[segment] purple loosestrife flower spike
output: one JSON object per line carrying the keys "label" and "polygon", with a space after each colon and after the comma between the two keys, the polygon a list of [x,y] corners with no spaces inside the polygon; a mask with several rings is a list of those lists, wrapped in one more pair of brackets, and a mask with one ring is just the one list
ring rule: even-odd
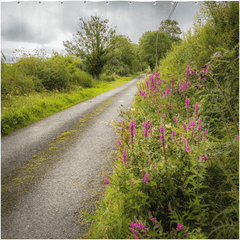
{"label": "purple loosestrife flower spike", "polygon": [[185,122],[182,122],[182,127],[183,125],[184,130],[187,130],[187,127]]}
{"label": "purple loosestrife flower spike", "polygon": [[185,103],[187,109],[189,109],[190,102],[188,98],[186,98]]}
{"label": "purple loosestrife flower spike", "polygon": [[175,141],[176,133],[177,132],[171,131],[172,133],[173,141]]}
{"label": "purple loosestrife flower spike", "polygon": [[149,132],[148,128],[150,127],[150,123],[147,121],[145,121],[144,124],[144,136],[147,140],[148,138]]}
{"label": "purple loosestrife flower spike", "polygon": [[198,115],[198,111],[199,107],[198,103],[196,101],[195,108],[195,114]]}
{"label": "purple loosestrife flower spike", "polygon": [[127,166],[127,152],[125,151],[125,147],[122,155],[122,159],[123,163]]}
{"label": "purple loosestrife flower spike", "polygon": [[131,138],[130,140],[132,145],[134,144],[134,136],[136,133],[135,127],[136,125],[136,121],[130,121],[130,125],[129,126]]}
{"label": "purple loosestrife flower spike", "polygon": [[166,96],[169,95],[170,95],[170,91],[168,87],[166,85],[165,87],[165,92]]}
{"label": "purple loosestrife flower spike", "polygon": [[206,128],[203,134],[203,141],[206,141],[206,136],[208,132],[208,130]]}
{"label": "purple loosestrife flower spike", "polygon": [[161,132],[164,136],[165,129],[163,123],[160,128],[160,134]]}
{"label": "purple loosestrife flower spike", "polygon": [[173,118],[173,121],[177,123],[178,125],[178,121],[175,115]]}
{"label": "purple loosestrife flower spike", "polygon": [[149,174],[145,174],[144,177],[144,185],[146,181],[147,183],[149,180]]}
{"label": "purple loosestrife flower spike", "polygon": [[186,71],[186,76],[190,75],[189,74],[189,71],[190,65],[188,63]]}

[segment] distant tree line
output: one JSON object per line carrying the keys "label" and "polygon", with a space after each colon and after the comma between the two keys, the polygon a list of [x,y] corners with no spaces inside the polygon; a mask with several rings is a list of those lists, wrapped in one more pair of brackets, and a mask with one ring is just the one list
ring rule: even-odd
{"label": "distant tree line", "polygon": [[155,66],[156,52],[156,43],[157,33],[159,34],[157,56],[159,60],[163,58],[174,42],[179,42],[180,40],[179,36],[181,32],[177,22],[173,20],[166,20],[161,22],[158,31],[146,31],[139,40],[139,45],[132,43],[130,39],[123,35],[116,35],[114,30],[108,26],[109,21],[106,19],[104,20],[97,16],[91,16],[91,20],[87,21],[80,18],[79,28],[76,34],[73,34],[72,40],[63,42],[64,47],[68,53],[77,56],[81,58],[82,66],[82,70],[86,71],[94,77],[99,78],[99,75],[104,72],[109,75],[115,73],[121,76],[125,76],[135,72],[144,70],[149,66],[152,71]]}

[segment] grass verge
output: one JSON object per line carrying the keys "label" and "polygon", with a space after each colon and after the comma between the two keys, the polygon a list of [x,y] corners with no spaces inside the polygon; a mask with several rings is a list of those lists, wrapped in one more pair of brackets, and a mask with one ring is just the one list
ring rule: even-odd
{"label": "grass verge", "polygon": [[80,102],[85,101],[110,90],[118,87],[133,79],[141,73],[137,73],[129,77],[117,77],[117,80],[112,82],[100,81],[96,81],[96,87],[92,88],[85,88],[87,89],[80,88],[76,90],[68,92],[60,92],[56,91],[40,93],[32,93],[28,95],[24,96],[11,96],[6,100],[1,100],[1,136],[7,135],[14,131],[37,121],[41,119],[51,115],[57,112],[68,108]]}

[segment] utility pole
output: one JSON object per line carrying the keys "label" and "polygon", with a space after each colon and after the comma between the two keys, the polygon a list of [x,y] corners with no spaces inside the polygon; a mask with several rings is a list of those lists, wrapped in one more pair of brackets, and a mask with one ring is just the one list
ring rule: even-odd
{"label": "utility pole", "polygon": [[157,55],[158,47],[158,32],[157,30],[157,34],[156,47],[156,73],[157,71],[157,63],[158,53]]}
{"label": "utility pole", "polygon": [[[158,31],[157,29],[157,33],[156,48],[156,64],[155,68],[156,66],[156,72],[157,70],[157,61],[158,55],[157,57],[158,43]],[[168,18],[169,20],[171,17],[171,16],[173,13],[178,3],[179,2],[174,2],[172,10]]]}

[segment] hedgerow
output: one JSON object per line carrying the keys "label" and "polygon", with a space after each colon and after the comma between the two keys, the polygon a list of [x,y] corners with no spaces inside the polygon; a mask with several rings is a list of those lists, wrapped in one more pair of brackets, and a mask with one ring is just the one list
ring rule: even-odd
{"label": "hedgerow", "polygon": [[[222,87],[216,79],[213,69],[217,69],[217,65],[204,65],[201,70],[190,69],[188,64],[185,75],[185,80],[180,82],[179,86],[175,84],[174,78],[170,81],[161,80],[158,73],[154,73],[138,83],[138,89],[132,109],[120,110],[120,115],[126,119],[121,123],[112,123],[116,128],[118,134],[116,162],[111,176],[104,176],[103,180],[108,186],[106,196],[97,208],[95,215],[89,215],[85,213],[85,217],[94,222],[87,235],[88,238],[238,238],[239,231],[238,224],[239,217],[238,198],[238,130],[235,126],[234,117],[236,114],[231,105],[227,104],[228,99]],[[200,88],[207,89],[208,84],[216,84],[214,91],[210,92],[213,96],[217,90],[220,100],[229,106],[226,110],[233,118],[227,122],[224,131],[224,136],[215,133],[210,121],[205,115],[203,110],[206,105],[195,97],[197,91],[196,84]],[[209,99],[212,105],[217,107],[217,103]]]}

